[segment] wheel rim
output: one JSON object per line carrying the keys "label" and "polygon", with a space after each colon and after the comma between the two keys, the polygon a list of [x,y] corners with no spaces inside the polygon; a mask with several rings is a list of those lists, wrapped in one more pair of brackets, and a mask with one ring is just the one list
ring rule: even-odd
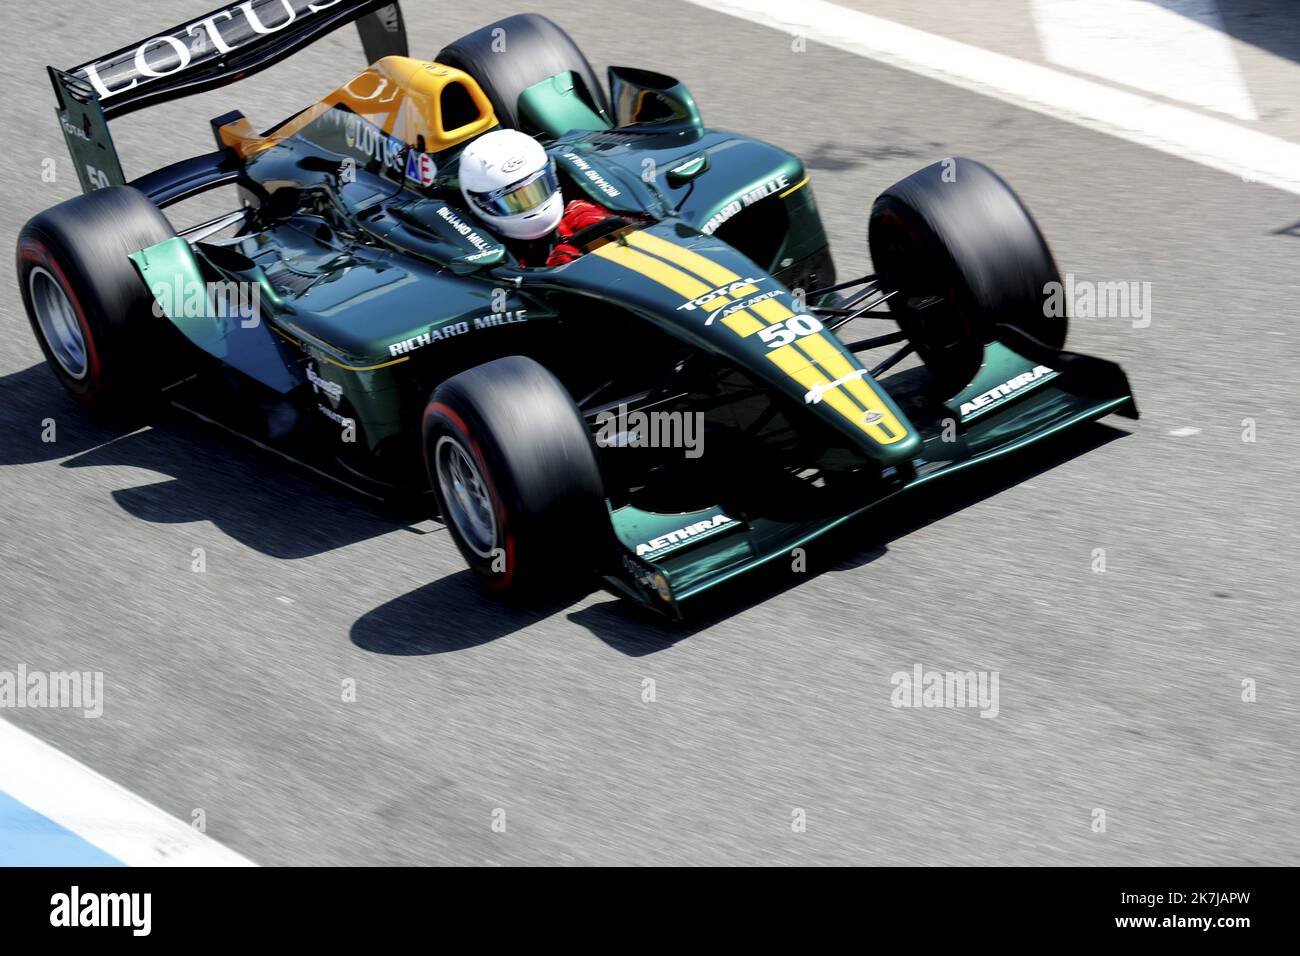
{"label": "wheel rim", "polygon": [[447,511],[446,517],[454,527],[465,544],[477,555],[489,559],[497,546],[498,530],[496,514],[488,487],[473,456],[452,436],[441,436],[435,448],[435,470],[441,496]]}
{"label": "wheel rim", "polygon": [[76,380],[81,380],[86,376],[88,368],[86,340],[81,325],[71,301],[62,287],[46,269],[38,266],[32,269],[29,279],[29,291],[34,312],[43,337],[51,353],[67,375]]}

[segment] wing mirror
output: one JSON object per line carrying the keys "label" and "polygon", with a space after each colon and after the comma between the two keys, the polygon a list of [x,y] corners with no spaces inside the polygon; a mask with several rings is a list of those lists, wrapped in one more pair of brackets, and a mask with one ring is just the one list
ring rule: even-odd
{"label": "wing mirror", "polygon": [[700,153],[673,167],[667,172],[667,181],[670,186],[675,188],[683,186],[708,170],[710,163],[708,153]]}
{"label": "wing mirror", "polygon": [[616,127],[654,127],[665,132],[685,131],[698,132],[703,131],[703,124],[693,97],[687,88],[673,77],[641,69],[611,66],[608,70],[608,79]]}

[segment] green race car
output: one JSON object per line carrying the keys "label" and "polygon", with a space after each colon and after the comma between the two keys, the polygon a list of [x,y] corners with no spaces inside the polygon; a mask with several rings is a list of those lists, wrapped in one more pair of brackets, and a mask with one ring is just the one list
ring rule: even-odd
{"label": "green race car", "polygon": [[[382,498],[431,492],[464,559],[491,589],[527,597],[596,574],[611,590],[676,618],[693,597],[766,564],[921,485],[1110,413],[1138,415],[1126,378],[1118,365],[1064,350],[1067,320],[1050,295],[1060,278],[1050,250],[1023,204],[997,174],[971,159],[943,159],[883,191],[866,221],[875,273],[838,282],[806,168],[795,155],[742,135],[707,128],[687,87],[662,73],[612,66],[603,85],[571,38],[541,15],[511,16],[451,43],[431,60],[410,59],[398,4],[355,0],[255,0],[215,12],[68,71],[51,69],[61,125],[86,193],[34,216],[20,233],[17,262],[24,303],[53,373],[86,406],[134,415],[160,397],[246,433]],[[265,132],[234,111],[212,120],[215,150],[126,181],[108,131],[108,121],[142,107],[232,82],[353,21],[372,65],[348,83]],[[479,222],[461,199],[456,158],[478,136],[504,127],[535,136],[552,159],[565,199],[597,202],[609,215],[566,239],[577,254],[561,265],[541,265]],[[161,209],[217,187],[235,187],[243,201],[227,215],[177,231]],[[857,319],[885,320],[887,332],[851,342],[836,334]]]}

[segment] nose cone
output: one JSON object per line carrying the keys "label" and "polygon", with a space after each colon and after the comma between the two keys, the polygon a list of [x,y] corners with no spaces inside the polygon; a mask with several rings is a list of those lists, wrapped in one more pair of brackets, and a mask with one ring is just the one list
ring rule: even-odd
{"label": "nose cone", "polygon": [[701,349],[725,357],[804,405],[810,413],[830,422],[867,455],[887,465],[911,459],[920,446],[919,436],[890,398],[818,318],[801,311],[792,294],[778,280],[725,243],[679,224],[663,223],[627,233],[563,268],[564,283],[585,288],[625,305]]}

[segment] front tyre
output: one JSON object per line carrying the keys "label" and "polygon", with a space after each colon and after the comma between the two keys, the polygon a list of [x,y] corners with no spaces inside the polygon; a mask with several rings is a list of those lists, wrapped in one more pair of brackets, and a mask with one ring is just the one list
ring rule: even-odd
{"label": "front tyre", "polygon": [[995,337],[997,324],[1010,325],[1051,349],[1063,347],[1069,318],[1046,307],[1050,287],[1061,282],[1056,262],[1034,219],[1014,191],[990,168],[973,160],[957,158],[923,168],[885,190],[874,203],[869,220],[869,244],[874,266],[886,285],[897,291],[888,306],[928,369],[941,398],[948,398],[970,383],[983,361],[984,345]]}
{"label": "front tyre", "polygon": [[491,589],[531,599],[570,582],[585,581],[600,562],[611,531],[598,461],[589,430],[567,391],[547,369],[528,357],[509,356],[464,371],[439,385],[425,409],[423,427],[424,459],[443,519],[466,563]]}

